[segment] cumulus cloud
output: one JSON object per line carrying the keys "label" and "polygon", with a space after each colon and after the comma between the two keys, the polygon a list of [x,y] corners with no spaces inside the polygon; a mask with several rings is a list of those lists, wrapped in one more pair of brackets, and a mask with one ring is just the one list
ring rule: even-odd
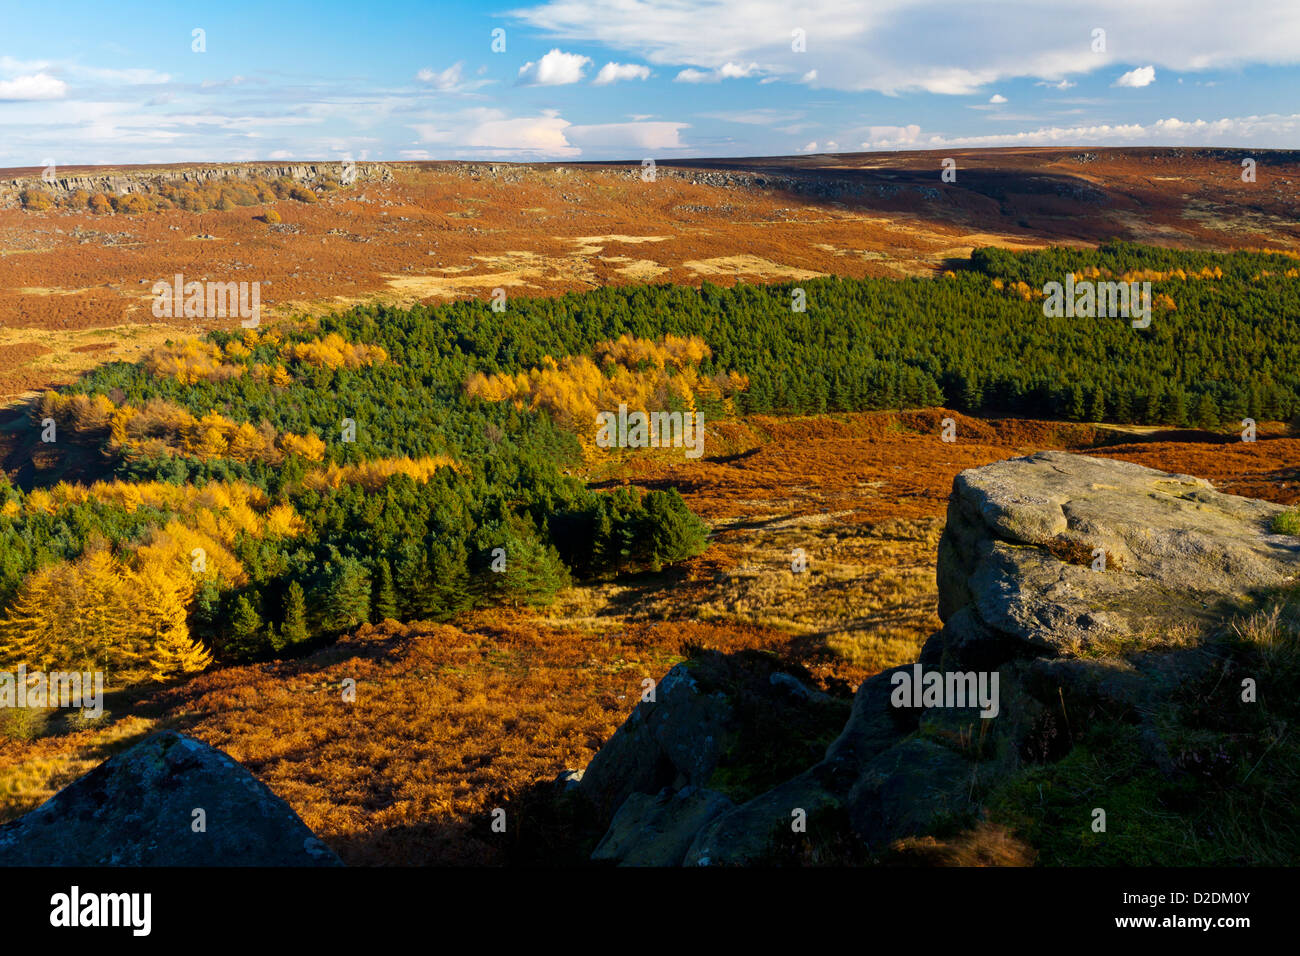
{"label": "cumulus cloud", "polygon": [[704,71],[692,68],[688,68],[679,72],[675,78],[675,82],[696,83],[715,83],[725,79],[745,78],[759,73],[759,67],[757,63],[752,63],[745,65],[734,62],[726,62],[716,69]]}
{"label": "cumulus cloud", "polygon": [[999,94],[995,94],[987,101],[991,104],[1004,104],[1008,102],[1007,98]]}
{"label": "cumulus cloud", "polygon": [[690,127],[687,123],[661,121],[576,125],[565,119],[556,110],[544,110],[533,116],[512,116],[497,108],[474,108],[429,116],[427,121],[410,124],[420,139],[417,146],[434,146],[435,150],[414,149],[405,152],[487,156],[523,159],[566,159],[594,152],[605,158],[640,158],[648,154],[685,149],[680,132]]}
{"label": "cumulus cloud", "polygon": [[20,76],[10,80],[0,80],[0,101],[28,101],[61,99],[66,95],[67,86],[62,80],[45,73],[39,73],[28,76]]}
{"label": "cumulus cloud", "polygon": [[610,62],[602,67],[593,81],[593,85],[606,85],[625,80],[645,80],[649,78],[651,72],[648,66]]}
{"label": "cumulus cloud", "polygon": [[1155,66],[1145,66],[1122,74],[1113,85],[1117,87],[1140,88],[1148,86],[1155,81]]}
{"label": "cumulus cloud", "polygon": [[585,67],[592,62],[591,58],[578,54],[566,53],[555,47],[536,62],[530,61],[519,69],[518,80],[519,85],[552,86],[574,84],[583,79]]}

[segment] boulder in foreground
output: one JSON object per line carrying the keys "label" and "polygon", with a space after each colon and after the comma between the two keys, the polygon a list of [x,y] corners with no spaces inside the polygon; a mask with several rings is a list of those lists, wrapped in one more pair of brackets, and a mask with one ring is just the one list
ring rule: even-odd
{"label": "boulder in foreground", "polygon": [[226,754],[186,735],[168,731],[153,735],[99,766],[26,815],[0,827],[0,865],[33,866],[339,866],[340,860],[281,799]]}

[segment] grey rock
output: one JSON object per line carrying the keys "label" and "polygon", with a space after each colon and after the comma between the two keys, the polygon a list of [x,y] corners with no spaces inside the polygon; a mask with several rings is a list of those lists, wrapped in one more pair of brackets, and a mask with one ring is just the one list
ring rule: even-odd
{"label": "grey rock", "polygon": [[566,770],[557,775],[555,783],[560,790],[564,792],[574,791],[579,789],[584,773],[582,770]]}
{"label": "grey rock", "polygon": [[680,866],[696,834],[712,820],[735,805],[722,793],[688,785],[677,792],[667,788],[654,795],[639,793],[631,794],[616,814],[608,830],[591,857],[593,861],[628,866]]}
{"label": "grey rock", "polygon": [[925,739],[914,737],[882,753],[867,764],[847,799],[851,822],[856,833],[875,850],[884,850],[891,841],[925,832],[943,819],[970,813],[975,808],[968,796],[971,785],[971,764],[950,749]]}
{"label": "grey rock", "polygon": [[[1270,522],[1281,506],[1217,492],[1203,479],[1168,473],[1130,463],[1057,452],[1046,452],[965,471],[956,477],[939,554],[940,617],[953,625],[946,646],[952,651],[1006,636],[1040,651],[1074,654],[1105,640],[1138,639],[1178,624],[1202,621],[1244,601],[1254,592],[1281,587],[1300,575],[1300,541],[1270,532]],[[1106,570],[1092,569],[1094,548],[1106,552]]]}
{"label": "grey rock", "polygon": [[[167,731],[149,737],[86,774],[33,811],[0,828],[0,865],[62,866],[342,866],[334,852],[321,842],[285,802],[224,753],[186,735]],[[206,832],[194,832],[195,809],[204,810]]]}
{"label": "grey rock", "polygon": [[[1256,593],[1286,586],[1300,576],[1300,541],[1269,530],[1279,506],[1220,493],[1200,479],[1094,457],[1049,452],[964,471],[956,477],[938,557],[939,611],[945,627],[925,644],[920,665],[927,671],[997,671],[1000,713],[985,724],[976,709],[893,707],[893,676],[911,665],[877,674],[860,685],[845,727],[818,763],[733,807],[701,798],[714,769],[727,766],[727,745],[746,733],[725,694],[705,692],[685,667],[675,668],[659,687],[659,704],[641,704],[593,761],[581,784],[584,793],[618,813],[597,856],[625,863],[641,851],[656,860],[675,859],[689,830],[696,830],[680,862],[693,866],[758,865],[795,859],[816,861],[815,841],[834,847],[846,835],[877,857],[896,841],[948,825],[969,826],[982,812],[975,799],[982,788],[1022,769],[1022,760],[1053,759],[1069,747],[1074,723],[1100,711],[1137,722],[1143,757],[1165,774],[1177,770],[1154,719],[1178,688],[1207,677],[1220,662],[1216,649],[1195,643],[1172,649],[1162,640],[1181,624],[1194,626],[1243,605]],[[775,692],[770,701],[800,714],[823,698],[789,675],[770,673],[761,686]],[[792,837],[791,819],[796,810],[804,811],[810,830]],[[1106,569],[1092,570],[1093,550],[1105,551]]]}
{"label": "grey rock", "polygon": [[706,785],[724,749],[733,711],[723,692],[704,692],[685,663],[671,669],[656,688],[655,701],[640,701],[630,716],[592,760],[583,775],[580,790],[602,816],[607,821],[633,792],[656,793],[666,786]]}

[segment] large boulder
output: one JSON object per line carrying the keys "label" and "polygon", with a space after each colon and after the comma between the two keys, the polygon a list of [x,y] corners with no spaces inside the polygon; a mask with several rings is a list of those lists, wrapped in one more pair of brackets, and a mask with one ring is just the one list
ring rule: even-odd
{"label": "large boulder", "polygon": [[26,815],[0,827],[0,865],[53,866],[339,866],[341,862],[282,800],[226,754],[183,734],[167,731],[149,737],[96,768]]}
{"label": "large boulder", "polygon": [[1039,651],[1079,654],[1103,642],[1138,641],[1180,625],[1194,625],[1238,606],[1253,593],[1283,587],[1300,573],[1300,540],[1269,531],[1280,505],[1219,493],[1204,479],[1164,472],[1126,462],[1058,452],[1045,452],[961,472],[955,479],[938,561],[939,615],[950,627],[944,643],[949,650],[985,648],[1009,640]]}
{"label": "large boulder", "polygon": [[[680,861],[685,865],[734,866],[885,858],[905,838],[975,827],[983,815],[978,795],[1021,771],[1023,763],[1057,760],[1073,745],[1069,722],[1099,711],[1122,717],[1137,727],[1143,759],[1167,775],[1176,769],[1155,720],[1180,688],[1195,684],[1222,664],[1211,645],[1175,636],[1205,634],[1202,626],[1300,578],[1300,540],[1270,531],[1280,506],[1219,493],[1205,480],[1105,459],[1049,451],[966,471],[956,477],[938,557],[939,612],[945,626],[922,649],[918,662],[870,677],[860,686],[843,730],[816,760],[763,788],[701,809],[703,788],[725,789],[731,754],[745,749],[747,765],[760,763],[755,741],[770,741],[772,757],[791,751],[791,736],[816,725],[805,714],[825,704],[822,696],[793,692],[769,701],[766,688],[692,678],[728,672],[716,659],[700,670],[679,666],[661,686],[660,705],[641,704],[587,770],[604,808],[626,800],[599,853],[623,863],[637,863],[638,829],[667,850],[652,857],[657,864],[677,859],[687,831],[697,829]],[[896,680],[915,688],[936,675],[955,687],[967,679],[997,690],[989,713],[966,697],[934,702],[895,692]],[[756,728],[755,721],[776,707],[780,720]],[[774,673],[766,684],[783,688],[790,680]]]}
{"label": "large boulder", "polygon": [[734,711],[725,693],[706,682],[703,686],[688,664],[678,664],[655,687],[653,700],[642,700],[586,768],[578,785],[579,792],[594,806],[602,821],[609,821],[631,794],[656,794],[665,787],[703,786],[709,781],[732,731]]}
{"label": "large boulder", "polygon": [[676,792],[667,787],[658,794],[632,793],[623,803],[591,858],[594,862],[633,866],[680,866],[697,833],[712,820],[734,806],[731,800],[718,792],[689,785]]}

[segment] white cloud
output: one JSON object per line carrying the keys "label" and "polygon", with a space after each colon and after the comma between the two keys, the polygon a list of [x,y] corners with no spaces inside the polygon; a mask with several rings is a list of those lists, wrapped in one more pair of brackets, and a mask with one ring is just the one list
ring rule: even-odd
{"label": "white cloud", "polygon": [[1140,88],[1148,86],[1155,81],[1155,70],[1153,66],[1145,66],[1122,74],[1113,85],[1117,87]]}
{"label": "white cloud", "polygon": [[759,62],[764,76],[800,77],[815,65],[819,87],[894,93],[913,91],[970,95],[999,82],[1020,77],[1062,83],[1069,77],[1115,67],[1114,57],[1091,52],[1090,26],[1104,23],[1110,38],[1122,37],[1125,60],[1181,73],[1254,64],[1300,64],[1300,4],[1265,0],[1234,0],[1233,15],[1224,17],[1221,0],[1071,0],[1001,0],[994,4],[952,4],[946,0],[808,0],[799,5],[798,21],[810,26],[810,53],[793,53],[789,41],[791,6],[787,0],[542,0],[511,15],[555,38],[627,51],[651,64],[682,68],[681,82],[701,82],[730,64]]}
{"label": "white cloud", "polygon": [[696,114],[703,118],[721,120],[727,122],[772,127],[779,123],[789,123],[803,118],[805,114],[800,111],[791,111],[766,108],[757,108],[748,110],[720,111]]}
{"label": "white cloud", "polygon": [[441,71],[435,71],[429,68],[425,68],[418,71],[417,78],[420,82],[430,85],[435,89],[444,91],[456,89],[462,83],[462,62],[458,62]]}
{"label": "white cloud", "polygon": [[860,145],[863,150],[883,149],[922,148],[918,143],[921,132],[920,126],[915,124],[904,126],[872,126],[867,129],[867,139]]}
{"label": "white cloud", "polygon": [[1211,121],[1168,118],[1149,123],[1063,127],[1046,127],[1014,133],[971,136],[920,135],[919,127],[871,127],[861,146],[864,150],[905,148],[924,149],[948,147],[1050,146],[1205,145],[1257,148],[1289,148],[1300,140],[1300,118],[1299,114],[1219,118]]}
{"label": "white cloud", "polygon": [[555,47],[536,62],[530,61],[520,68],[518,78],[519,84],[544,86],[565,85],[579,82],[584,77],[584,68],[593,61],[585,55],[566,53]]}
{"label": "white cloud", "polygon": [[1066,79],[1063,79],[1058,82],[1038,81],[1034,86],[1045,87],[1064,91],[1078,85]]}
{"label": "white cloud", "polygon": [[706,71],[702,71],[692,68],[687,68],[679,72],[673,81],[678,82],[693,83],[714,82],[718,82],[718,77],[714,73]]}
{"label": "white cloud", "polygon": [[735,78],[744,78],[749,76],[758,71],[758,65],[755,63],[751,63],[747,66],[737,63],[728,62],[718,69],[719,76],[724,79]]}
{"label": "white cloud", "polygon": [[474,108],[431,118],[429,122],[418,122],[411,125],[418,135],[420,143],[440,145],[458,153],[521,158],[567,158],[577,156],[581,151],[567,140],[565,131],[572,125],[553,110],[544,110],[538,116],[512,117],[497,108]]}
{"label": "white cloud", "polygon": [[602,67],[593,81],[593,85],[607,85],[624,80],[645,80],[649,78],[651,72],[648,66],[610,62]]}
{"label": "white cloud", "polygon": [[11,80],[0,80],[0,101],[23,101],[60,99],[66,95],[67,85],[57,78],[45,73],[39,73],[28,76],[20,76]]}
{"label": "white cloud", "polygon": [[807,144],[799,150],[799,152],[810,153],[816,153],[818,148],[818,144],[815,140]]}
{"label": "white cloud", "polygon": [[429,114],[411,126],[419,138],[406,153],[417,152],[440,157],[461,156],[486,156],[526,160],[567,159],[594,153],[607,158],[627,159],[688,148],[681,138],[681,132],[689,127],[688,123],[663,121],[576,125],[565,119],[556,110],[543,110],[535,116],[511,116],[499,108],[476,107],[457,111]]}
{"label": "white cloud", "polygon": [[995,94],[987,101],[991,104],[1004,104],[1008,102],[1007,98],[999,94]]}
{"label": "white cloud", "polygon": [[680,140],[680,132],[688,124],[677,122],[642,122],[577,126],[570,126],[565,132],[570,141],[585,150],[598,150],[608,154],[622,150],[639,153],[645,151],[679,150],[687,146]]}
{"label": "white cloud", "polygon": [[703,71],[692,68],[688,68],[679,72],[675,78],[675,82],[696,83],[715,83],[725,79],[745,78],[754,75],[760,71],[757,63],[751,63],[747,65],[729,61],[714,70]]}

